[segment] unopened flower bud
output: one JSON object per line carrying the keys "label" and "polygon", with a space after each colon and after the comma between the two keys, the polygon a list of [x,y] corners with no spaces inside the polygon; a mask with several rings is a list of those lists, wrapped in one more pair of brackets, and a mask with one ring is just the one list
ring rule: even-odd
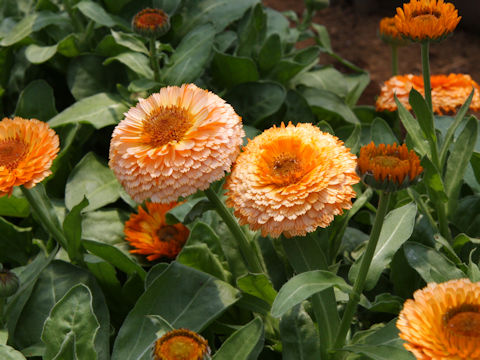
{"label": "unopened flower bud", "polygon": [[135,32],[143,36],[148,37],[158,38],[167,33],[170,28],[170,20],[168,14],[162,10],[158,9],[147,8],[143,10],[136,14],[132,21],[132,27]]}
{"label": "unopened flower bud", "polygon": [[0,271],[0,298],[6,298],[16,293],[19,287],[19,280],[17,276],[12,272],[8,270],[4,269],[3,269],[1,270]]}

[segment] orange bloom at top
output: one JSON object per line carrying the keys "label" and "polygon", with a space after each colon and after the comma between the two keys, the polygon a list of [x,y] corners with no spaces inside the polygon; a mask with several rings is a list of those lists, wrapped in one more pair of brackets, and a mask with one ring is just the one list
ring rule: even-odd
{"label": "orange bloom at top", "polygon": [[[457,109],[461,107],[468,97],[472,89],[476,89],[470,106],[471,111],[480,111],[480,87],[469,75],[461,74],[450,74],[448,75],[431,75],[432,99],[433,109],[434,113],[442,115],[455,113]],[[377,111],[396,111],[397,107],[393,97],[395,93],[399,100],[409,111],[411,107],[408,101],[411,88],[417,89],[424,96],[424,88],[423,77],[409,74],[395,76],[386,81],[382,87],[380,95],[377,99],[376,104]]]}
{"label": "orange bloom at top", "polygon": [[399,33],[410,40],[420,42],[434,40],[441,40],[453,32],[461,19],[458,15],[458,12],[452,3],[445,3],[444,0],[412,0],[408,3],[403,4],[403,8],[397,8],[397,13],[395,16],[395,25]]}
{"label": "orange bloom at top", "polygon": [[410,299],[406,301],[396,324],[400,331],[399,336],[406,341],[405,348],[413,353],[418,360],[480,360],[480,283],[472,283],[467,278],[458,280],[452,280],[441,284],[429,283],[426,288],[414,292],[414,300]]}
{"label": "orange bloom at top", "polygon": [[399,33],[395,25],[395,21],[394,17],[385,17],[381,19],[379,26],[379,31],[380,37],[384,42],[399,46],[407,44],[406,42]]}
{"label": "orange bloom at top", "polygon": [[147,37],[159,37],[165,34],[170,28],[170,20],[168,15],[162,9],[156,9],[148,8],[141,11],[135,15],[132,21],[132,27],[135,32]]}
{"label": "orange bloom at top", "polygon": [[249,224],[253,230],[261,229],[263,236],[268,235],[276,237],[283,233],[286,237],[304,235],[315,230],[318,226],[327,227],[335,216],[350,208],[352,199],[356,194],[351,186],[360,180],[355,172],[356,159],[338,138],[323,132],[311,124],[286,125],[282,123],[281,127],[275,127],[268,129],[248,143],[238,158],[232,171],[226,182],[227,194],[227,205],[234,208],[235,213],[241,224]]}
{"label": "orange bloom at top", "polygon": [[169,332],[164,335],[155,342],[154,351],[154,360],[205,360],[210,358],[210,349],[207,342],[203,337],[196,333],[187,329],[177,329]]}
{"label": "orange bloom at top", "polygon": [[110,166],[121,183],[132,198],[139,203],[149,198],[154,202],[168,203],[209,187],[210,183],[222,178],[238,155],[244,134],[240,117],[236,114],[232,107],[215,94],[199,88],[192,84],[167,87],[145,99],[140,99],[136,107],[131,108],[114,130],[110,146]]}
{"label": "orange bloom at top", "polygon": [[12,193],[14,187],[22,185],[27,188],[31,188],[51,174],[50,168],[59,150],[59,139],[55,132],[45,123],[36,119],[28,120],[18,117],[12,119],[4,118],[0,123],[0,197]]}

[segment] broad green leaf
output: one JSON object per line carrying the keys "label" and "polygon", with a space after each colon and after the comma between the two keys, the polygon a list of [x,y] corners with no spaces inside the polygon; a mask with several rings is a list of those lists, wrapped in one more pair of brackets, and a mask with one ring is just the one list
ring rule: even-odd
{"label": "broad green leaf", "polygon": [[317,328],[308,314],[301,305],[297,305],[283,315],[280,321],[280,336],[282,343],[282,359],[287,360],[316,360],[320,358],[320,346]]}
{"label": "broad green leaf", "polygon": [[212,64],[213,70],[213,75],[216,81],[223,86],[229,88],[239,84],[257,81],[259,77],[258,71],[255,62],[250,58],[231,55],[218,52],[215,52]]}
{"label": "broad green leaf", "polygon": [[67,250],[70,260],[80,260],[83,258],[81,241],[82,219],[81,211],[89,204],[87,199],[85,197],[81,202],[74,206],[64,219],[63,226],[64,233],[67,240]]}
{"label": "broad green leaf", "polygon": [[464,128],[456,140],[447,162],[447,167],[445,175],[445,190],[449,200],[448,205],[448,215],[453,215],[458,203],[458,198],[466,169],[469,163],[477,140],[478,126],[478,120],[472,116],[468,120]]}
{"label": "broad green leaf", "polygon": [[70,34],[63,38],[57,45],[57,52],[67,57],[75,57],[79,55],[80,55],[80,50],[78,46],[78,35],[76,34]]}
{"label": "broad green leaf", "polygon": [[47,61],[51,58],[56,54],[58,45],[45,46],[41,46],[34,44],[32,44],[26,47],[25,54],[26,58],[33,64],[39,64]]}
{"label": "broad green leaf", "polygon": [[125,29],[129,29],[129,24],[121,18],[114,17],[109,14],[104,10],[102,6],[92,1],[88,0],[83,0],[74,6],[78,8],[83,15],[99,24],[110,28],[119,25]]}
{"label": "broad green leaf", "polygon": [[426,283],[435,282],[439,283],[454,279],[459,279],[467,276],[460,270],[449,260],[443,255],[437,251],[431,248],[429,248],[421,244],[411,242],[413,243],[406,243],[404,247],[405,255],[408,262],[419,274]]}
{"label": "broad green leaf", "polygon": [[65,206],[70,210],[82,200],[84,196],[88,199],[89,204],[83,211],[90,211],[95,210],[115,201],[119,198],[119,191],[121,186],[113,173],[94,153],[91,152],[86,154],[83,158],[72,171],[67,181],[65,192]]}
{"label": "broad green leaf", "polygon": [[139,299],[124,321],[120,329],[113,348],[112,360],[145,360],[150,359],[151,345],[156,339],[154,325],[145,315],[160,315],[175,328],[187,328],[198,333],[230,306],[238,300],[240,292],[228,284],[206,274],[174,262],[158,276]]}
{"label": "broad green leaf", "polygon": [[121,32],[119,31],[117,32],[111,29],[111,33],[113,37],[118,44],[123,46],[133,51],[139,52],[144,54],[148,56],[149,55],[149,51],[142,40],[138,37],[132,34]]}
{"label": "broad green leaf", "polygon": [[359,124],[359,120],[349,107],[345,103],[342,99],[333,93],[326,90],[311,88],[305,88],[302,92],[308,103],[314,108],[316,107],[337,114],[341,117],[346,121],[353,124]]}
{"label": "broad green leaf", "polygon": [[110,80],[106,71],[102,64],[103,58],[99,56],[91,55],[84,55],[75,58],[69,63],[67,71],[67,81],[70,91],[76,100],[80,100],[99,93],[100,92],[109,90],[109,86]]}
{"label": "broad green leaf", "polygon": [[187,243],[178,255],[176,260],[180,263],[214,276],[220,280],[227,281],[227,277],[226,273],[221,264],[218,258],[215,256],[207,245],[208,244],[200,244],[190,245]]}
{"label": "broad green leaf", "polygon": [[381,118],[377,117],[373,121],[370,128],[371,136],[372,141],[377,145],[382,143],[387,144],[399,143],[391,128],[386,121]]}
{"label": "broad green leaf", "polygon": [[4,344],[0,344],[0,358],[3,360],[26,360],[22,353],[9,346]]}
{"label": "broad green leaf", "polygon": [[77,123],[82,122],[91,124],[97,129],[99,129],[109,125],[114,125],[120,122],[123,116],[123,113],[129,109],[121,102],[121,98],[117,95],[105,93],[100,93],[89,97],[82,99],[60,113],[49,121],[49,126],[54,127],[69,123]]}
{"label": "broad green leaf", "polygon": [[35,118],[43,121],[47,121],[56,115],[57,111],[55,105],[55,97],[52,89],[48,83],[41,79],[32,81],[21,93],[19,97],[15,111],[15,115],[25,118]]}
{"label": "broad green leaf", "polygon": [[398,296],[393,295],[389,293],[383,293],[376,296],[373,302],[372,302],[366,307],[369,311],[376,312],[380,312],[389,313],[397,315],[402,308],[403,307],[404,299]]}
{"label": "broad green leaf", "polygon": [[250,57],[258,53],[260,44],[264,42],[266,31],[266,15],[261,4],[257,4],[256,6],[251,8],[249,12],[240,20],[238,28],[238,45],[236,49],[236,55]]}
{"label": "broad green leaf", "polygon": [[168,66],[162,69],[161,74],[164,83],[171,85],[180,85],[184,83],[189,83],[194,81],[201,75],[210,56],[213,44],[215,33],[215,29],[211,24],[206,24],[194,29],[185,36],[175,50],[174,54],[170,57]]}
{"label": "broad green leaf", "polygon": [[326,27],[324,25],[320,25],[313,22],[312,26],[315,31],[316,31],[317,35],[317,41],[327,53],[333,53],[333,48],[332,50],[330,38]]}
{"label": "broad green leaf", "polygon": [[16,197],[14,193],[14,195],[0,197],[0,216],[8,216],[26,218],[30,213],[30,206],[28,202],[25,198],[21,197]]}
{"label": "broad green leaf", "polygon": [[229,48],[233,46],[237,39],[237,33],[231,30],[227,30],[222,32],[215,35],[214,44],[214,46],[213,44],[215,50],[221,53],[225,53]]}
{"label": "broad green leaf", "polygon": [[265,301],[271,306],[273,303],[278,292],[274,289],[272,284],[265,274],[251,274],[249,273],[237,279],[237,287],[244,292],[253,296],[255,296]]}
{"label": "broad green leaf", "polygon": [[[413,231],[417,209],[415,203],[410,203],[399,208],[392,210],[385,218],[381,231],[377,246],[367,276],[365,283],[365,289],[370,290],[374,288],[378,281],[382,272],[390,263],[395,253],[410,237]],[[349,278],[352,284],[358,275],[362,258],[359,258],[351,267],[349,273]]]}
{"label": "broad green leaf", "polygon": [[299,123],[316,123],[316,118],[311,109],[305,98],[297,91],[289,88],[285,99],[286,111],[284,118],[284,123],[287,124],[291,122],[295,125]]}
{"label": "broad green leaf", "polygon": [[256,360],[263,348],[264,339],[263,322],[260,318],[256,317],[256,318],[232,334],[222,345],[212,358],[212,360],[229,360],[233,359],[238,360]]}
{"label": "broad green leaf", "polygon": [[188,240],[188,245],[202,244],[206,244],[211,251],[222,258],[224,257],[219,236],[215,232],[209,225],[203,222],[197,221],[193,227],[190,232],[190,236]]}
{"label": "broad green leaf", "polygon": [[356,345],[352,345],[345,348],[347,350],[356,353],[361,354],[372,360],[414,360],[415,358],[412,354],[405,349],[387,345],[383,345],[381,346],[377,345],[361,344]]}
{"label": "broad green leaf", "polygon": [[353,130],[347,140],[345,140],[344,146],[348,148],[349,148],[351,153],[357,153],[360,148],[361,135],[362,129],[361,130],[361,125],[353,125]]}
{"label": "broad green leaf", "polygon": [[443,202],[447,202],[448,198],[445,189],[440,173],[434,164],[430,160],[428,157],[424,157],[421,163],[424,168],[423,180],[427,187],[427,190],[432,199],[437,199]]}
{"label": "broad green leaf", "polygon": [[[124,6],[133,1],[134,0],[104,0],[105,6],[106,6],[108,11],[112,13],[116,13],[120,12],[123,8]],[[162,7],[156,6],[154,5],[155,8],[159,8],[162,9]]]}
{"label": "broad green leaf", "polygon": [[176,206],[167,212],[166,219],[168,224],[185,223],[187,217],[194,209],[197,204],[202,202],[207,199],[204,197],[200,197],[198,198],[192,199]]}
{"label": "broad green leaf", "polygon": [[268,78],[279,82],[286,85],[297,75],[308,70],[314,66],[318,63],[318,57],[321,50],[317,47],[308,47],[302,50],[301,50],[292,58],[286,58],[279,61],[272,69],[268,74]]}
{"label": "broad green leaf", "polygon": [[1,217],[0,218],[0,263],[5,263],[12,262],[19,265],[22,265],[27,263],[29,259],[29,254],[32,250],[32,228],[25,228],[17,226]]}
{"label": "broad green leaf", "polygon": [[351,107],[356,105],[360,97],[370,82],[370,77],[368,72],[362,72],[355,74],[350,74],[346,75],[345,79],[348,89],[348,93],[345,99],[346,104]]}
{"label": "broad green leaf", "polygon": [[258,59],[258,64],[261,71],[267,71],[271,69],[278,62],[279,62],[282,56],[282,45],[280,37],[278,34],[271,34],[266,40],[259,52]]}
{"label": "broad green leaf", "polygon": [[107,65],[114,61],[119,61],[125,65],[141,77],[151,79],[155,76],[150,66],[150,59],[146,55],[136,52],[123,52],[117,55],[106,59],[102,64]]}
{"label": "broad green leaf", "polygon": [[416,90],[413,87],[409,95],[409,102],[412,107],[413,111],[415,112],[418,123],[427,139],[428,139],[434,143],[436,142],[436,138],[434,124],[434,120],[433,115],[426,102],[422,95]]}
{"label": "broad green leaf", "polygon": [[122,295],[122,287],[120,282],[117,277],[117,273],[114,266],[108,262],[92,254],[86,254],[84,257],[84,261],[89,270],[95,277],[106,297],[109,301],[109,307],[112,313],[112,321],[117,321],[116,317],[118,313],[127,313],[130,303],[124,299]]}
{"label": "broad green leaf", "polygon": [[85,285],[81,284],[70,289],[67,294],[56,303],[45,322],[41,338],[46,345],[46,349],[43,359],[48,360],[54,359],[61,348],[63,342],[67,336],[74,336],[74,359],[88,359],[97,360],[97,355],[94,346],[95,337],[100,325],[93,311],[92,295],[89,289]]}
{"label": "broad green leaf", "polygon": [[293,307],[315,294],[324,290],[335,286],[347,292],[351,289],[346,283],[344,279],[328,271],[320,270],[312,270],[295,276],[282,286],[272,306],[271,314],[275,317],[280,317]]}
{"label": "broad green leaf", "polygon": [[153,7],[159,9],[161,9],[167,13],[171,16],[173,15],[181,4],[182,3],[177,0],[153,0]]}

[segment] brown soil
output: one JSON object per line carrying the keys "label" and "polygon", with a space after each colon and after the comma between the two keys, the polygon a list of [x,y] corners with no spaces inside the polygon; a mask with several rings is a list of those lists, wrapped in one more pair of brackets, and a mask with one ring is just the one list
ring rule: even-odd
{"label": "brown soil", "polygon": [[[352,6],[344,4],[331,6],[318,12],[314,18],[315,22],[326,26],[329,32],[333,49],[341,56],[360,67],[370,72],[371,82],[360,99],[359,104],[373,105],[383,82],[391,76],[390,47],[382,42],[377,35],[379,20],[385,16],[391,16],[395,15],[395,9],[379,9],[378,13],[363,15],[356,12]],[[480,38],[478,34],[468,32],[460,28],[449,38],[443,42],[430,45],[430,56],[431,74],[461,73],[470,74],[475,81],[480,82]],[[406,73],[421,74],[420,47],[417,43],[399,49],[399,73]],[[293,10],[301,17],[304,9],[302,0],[262,0],[265,5],[280,11]],[[349,72],[326,54],[322,54],[320,58],[320,64],[332,64],[341,71]]]}

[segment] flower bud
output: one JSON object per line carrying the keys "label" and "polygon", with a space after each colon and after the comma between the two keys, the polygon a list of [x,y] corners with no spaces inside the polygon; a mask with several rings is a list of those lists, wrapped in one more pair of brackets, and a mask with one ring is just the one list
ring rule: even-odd
{"label": "flower bud", "polygon": [[4,269],[3,269],[1,270],[0,271],[0,298],[6,298],[16,293],[19,287],[19,280],[17,276],[12,272],[8,270]]}
{"label": "flower bud", "polygon": [[133,31],[143,36],[148,37],[158,38],[167,33],[170,28],[170,20],[168,14],[160,9],[156,9],[148,8],[143,10],[136,14],[132,21],[132,25]]}

